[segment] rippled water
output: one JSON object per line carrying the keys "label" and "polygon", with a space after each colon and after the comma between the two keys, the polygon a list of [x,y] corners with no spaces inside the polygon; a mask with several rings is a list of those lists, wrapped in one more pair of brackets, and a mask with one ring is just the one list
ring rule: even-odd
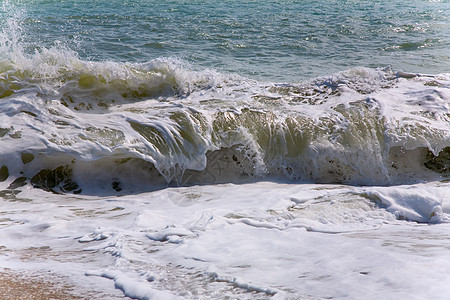
{"label": "rippled water", "polygon": [[23,1],[20,6],[24,13],[25,20],[21,26],[26,35],[24,39],[29,52],[56,44],[62,44],[78,52],[83,59],[143,62],[163,56],[183,58],[198,69],[211,68],[239,74],[261,80],[280,81],[295,81],[343,70],[354,66],[379,67],[390,65],[395,69],[412,72],[438,73],[447,72],[450,67],[449,51],[450,47],[450,1],[400,0],[310,1],[250,1],[242,2],[233,0],[211,1],[75,1],[62,1]]}

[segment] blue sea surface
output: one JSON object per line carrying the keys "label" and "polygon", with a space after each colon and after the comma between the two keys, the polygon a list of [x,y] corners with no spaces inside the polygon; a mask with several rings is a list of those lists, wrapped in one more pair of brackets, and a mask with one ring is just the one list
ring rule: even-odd
{"label": "blue sea surface", "polygon": [[19,1],[9,14],[21,13],[22,42],[30,52],[58,45],[74,50],[83,59],[98,61],[144,62],[161,57],[180,58],[199,70],[209,68],[270,82],[296,81],[332,73],[359,66],[375,68],[390,66],[396,70],[437,74],[450,71],[450,1],[439,1],[413,0],[374,1],[364,0],[344,1],[340,0],[264,1],[207,0],[203,1],[160,0],[112,1],[97,0],[91,1],[42,1]]}

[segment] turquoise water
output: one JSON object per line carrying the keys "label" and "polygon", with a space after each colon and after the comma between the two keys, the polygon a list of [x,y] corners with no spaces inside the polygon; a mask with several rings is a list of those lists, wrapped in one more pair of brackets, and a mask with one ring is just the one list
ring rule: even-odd
{"label": "turquoise water", "polygon": [[204,1],[116,1],[75,1],[34,1],[8,2],[9,8],[3,10],[3,16],[20,15],[21,42],[29,53],[57,45],[72,49],[83,59],[96,61],[145,62],[162,57],[180,58],[197,70],[208,68],[265,81],[298,81],[359,66],[375,68],[390,66],[395,70],[436,74],[450,71],[450,2],[417,0],[370,1],[366,0],[338,1],[237,1],[233,0],[219,1],[212,0]]}

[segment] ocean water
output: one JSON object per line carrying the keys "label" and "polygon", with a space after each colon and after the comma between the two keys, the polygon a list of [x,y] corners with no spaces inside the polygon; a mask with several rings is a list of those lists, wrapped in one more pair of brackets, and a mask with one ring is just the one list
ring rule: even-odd
{"label": "ocean water", "polygon": [[0,267],[61,279],[61,287],[81,298],[122,299],[378,299],[383,298],[446,299],[450,298],[450,1],[441,1],[197,1],[1,1],[0,5]]}

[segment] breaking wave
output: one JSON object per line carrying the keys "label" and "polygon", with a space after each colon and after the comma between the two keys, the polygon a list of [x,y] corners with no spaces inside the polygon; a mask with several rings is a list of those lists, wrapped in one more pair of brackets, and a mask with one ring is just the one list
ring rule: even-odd
{"label": "breaking wave", "polygon": [[387,185],[448,178],[450,149],[449,78],[445,75],[433,76],[359,68],[301,83],[263,83],[211,71],[195,72],[178,60],[159,59],[142,64],[85,61],[54,49],[34,54],[29,60],[31,68],[6,59],[1,62],[0,78],[1,110],[0,130],[2,166],[1,179],[8,190],[27,183],[56,192],[75,192],[88,191],[100,186],[109,191],[135,191],[169,184],[201,184],[217,182],[237,182],[264,178],[285,179],[296,181],[335,182],[363,185]]}
{"label": "breaking wave", "polygon": [[80,59],[75,52],[60,45],[28,53],[24,51],[18,26],[11,17],[4,25],[0,37],[0,159],[0,183],[4,194],[14,194],[14,189],[27,184],[56,192],[134,192],[172,184],[182,185],[267,179],[365,185],[387,185],[449,179],[450,171],[450,78],[448,74],[430,75],[395,72],[390,69],[353,68],[343,72],[298,83],[259,82],[231,74],[223,74],[213,70],[194,71],[187,63],[175,58],[160,58],[145,63],[97,62]]}

